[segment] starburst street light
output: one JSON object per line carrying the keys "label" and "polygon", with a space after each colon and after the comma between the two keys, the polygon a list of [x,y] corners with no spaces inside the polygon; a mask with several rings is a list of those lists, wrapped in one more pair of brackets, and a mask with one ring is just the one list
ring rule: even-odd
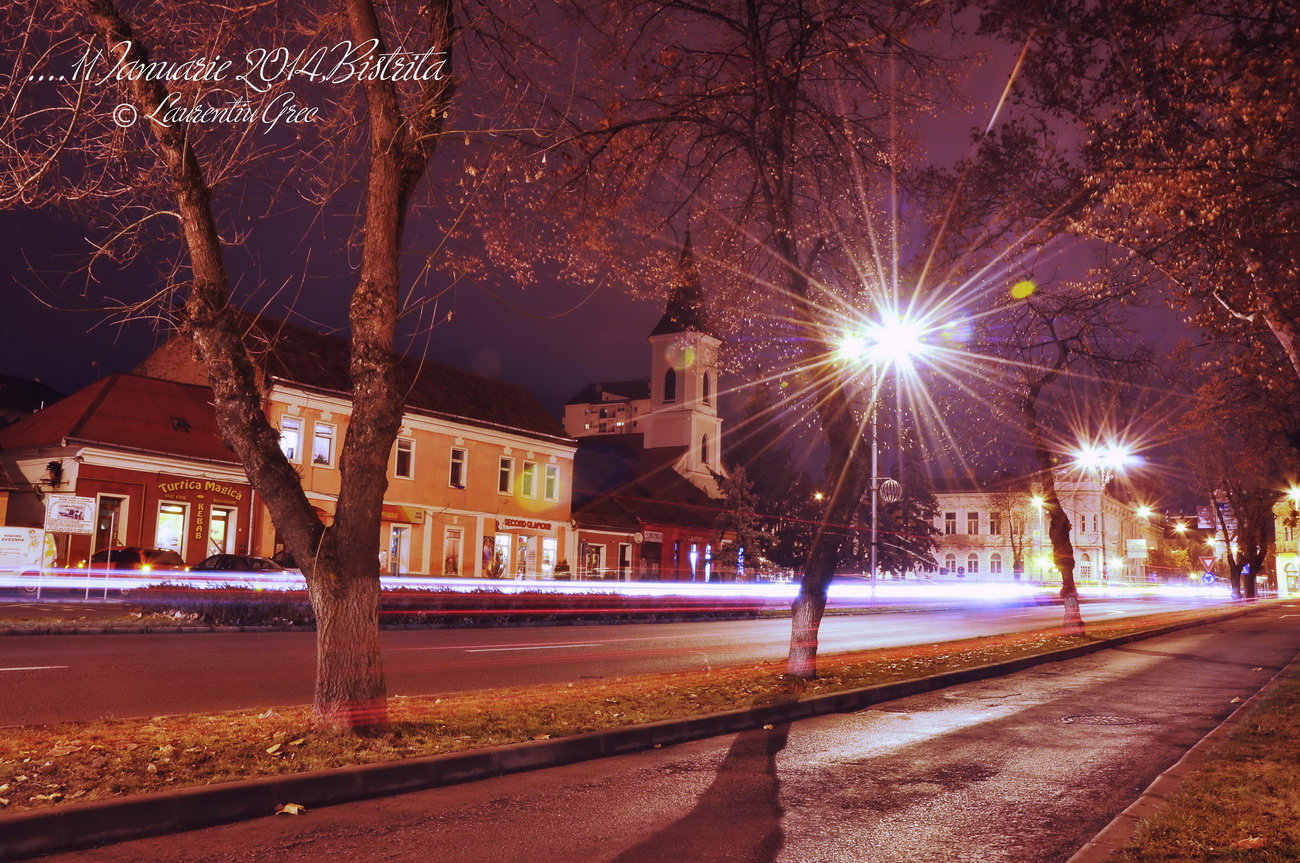
{"label": "starburst street light", "polygon": [[1075,454],[1075,464],[1085,471],[1095,472],[1100,480],[1100,490],[1098,499],[1100,519],[1100,533],[1099,537],[1102,581],[1108,581],[1108,560],[1106,556],[1105,498],[1107,485],[1114,478],[1116,471],[1135,463],[1137,459],[1133,453],[1119,444],[1110,444],[1104,447],[1088,444],[1081,447]]}
{"label": "starburst street light", "polygon": [[880,321],[868,323],[854,331],[845,333],[835,341],[835,357],[843,363],[851,365],[869,365],[871,373],[870,399],[871,439],[871,525],[870,568],[873,584],[877,577],[878,557],[878,506],[880,483],[878,467],[878,391],[881,366],[912,370],[913,359],[922,355],[926,348],[924,336],[928,328],[922,321],[901,315],[890,313],[883,316]]}
{"label": "starburst street light", "polygon": [[878,322],[869,323],[854,331],[845,333],[836,340],[835,351],[837,358],[847,363],[870,363],[874,369],[881,365],[904,366],[910,367],[913,360],[924,354],[927,347],[925,337],[928,328],[924,322],[901,315],[888,314]]}

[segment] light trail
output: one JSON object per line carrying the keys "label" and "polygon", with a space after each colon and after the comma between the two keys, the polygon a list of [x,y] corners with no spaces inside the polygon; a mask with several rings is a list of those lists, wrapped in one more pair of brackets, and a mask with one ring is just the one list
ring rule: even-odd
{"label": "light trail", "polygon": [[[563,581],[404,576],[390,576],[379,579],[386,594],[471,594],[476,593],[562,595],[578,597],[679,598],[685,600],[716,599],[722,601],[756,600],[773,608],[793,601],[800,589],[796,581],[748,583],[716,582]],[[72,568],[46,571],[43,575],[0,573],[0,588],[20,587],[29,591],[57,591],[57,598],[26,597],[24,603],[67,601],[67,592],[88,592],[90,596],[151,588],[191,588],[204,591],[230,591],[232,597],[246,598],[247,592],[270,593],[307,590],[304,578],[296,573],[226,573],[101,571]],[[867,606],[941,602],[1006,604],[1053,601],[1060,587],[1022,582],[940,581],[928,580],[846,580],[844,576],[831,585],[828,602],[833,606]],[[1153,598],[1227,600],[1230,594],[1226,584],[1084,584],[1079,587],[1085,598]],[[698,604],[638,608],[588,606],[577,611],[694,611],[709,610]],[[475,614],[475,608],[447,609],[450,614]],[[510,608],[518,614],[555,609]]]}

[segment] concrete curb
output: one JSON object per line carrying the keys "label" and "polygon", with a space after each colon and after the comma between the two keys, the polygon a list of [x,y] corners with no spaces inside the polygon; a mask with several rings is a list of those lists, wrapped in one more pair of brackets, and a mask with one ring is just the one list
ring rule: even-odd
{"label": "concrete curb", "polygon": [[1257,703],[1273,691],[1285,676],[1300,668],[1299,656],[1279,672],[1189,750],[1171,767],[1156,777],[1140,796],[1070,858],[1066,863],[1102,863],[1128,844],[1141,821],[1157,813],[1191,773],[1195,771],[1218,746],[1241,725]]}
{"label": "concrete curb", "polygon": [[0,859],[15,859],[271,815],[277,806],[292,802],[311,808],[421,790],[636,751],[752,729],[818,715],[856,711],[872,705],[963,683],[997,677],[1040,665],[1076,658],[1122,645],[1240,616],[1264,606],[1255,606],[1209,620],[1191,621],[1035,656],[789,702],[474,751],[263,778],[0,815]]}

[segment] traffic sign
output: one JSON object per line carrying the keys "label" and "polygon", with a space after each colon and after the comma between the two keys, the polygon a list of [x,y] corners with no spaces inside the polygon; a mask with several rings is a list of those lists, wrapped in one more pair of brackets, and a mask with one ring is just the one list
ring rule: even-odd
{"label": "traffic sign", "polygon": [[1215,583],[1216,578],[1211,572],[1207,572],[1202,576],[1203,583],[1207,585],[1211,585]]}
{"label": "traffic sign", "polygon": [[1206,573],[1212,573],[1216,558],[1212,556],[1203,556],[1199,558]]}

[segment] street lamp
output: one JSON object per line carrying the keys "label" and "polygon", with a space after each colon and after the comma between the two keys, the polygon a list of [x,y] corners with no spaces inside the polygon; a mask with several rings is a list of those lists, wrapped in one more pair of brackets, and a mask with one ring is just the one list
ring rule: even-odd
{"label": "street lamp", "polygon": [[870,570],[873,583],[877,580],[878,552],[878,505],[880,486],[878,463],[878,393],[880,368],[882,364],[897,368],[904,365],[910,368],[914,357],[919,357],[925,350],[924,336],[927,329],[922,322],[895,314],[887,314],[878,322],[867,324],[858,331],[842,335],[836,344],[835,357],[846,363],[869,365],[871,370],[870,390],[871,452],[871,475],[870,480],[871,514]]}
{"label": "street lamp", "polygon": [[1075,463],[1085,470],[1095,471],[1100,481],[1099,499],[1100,531],[1099,537],[1102,581],[1108,582],[1108,564],[1106,552],[1105,499],[1107,485],[1114,478],[1116,470],[1121,469],[1134,460],[1133,454],[1117,444],[1111,444],[1104,448],[1099,448],[1089,445],[1080,448],[1076,455]]}
{"label": "street lamp", "polygon": [[[1040,495],[1035,495],[1031,497],[1030,503],[1038,512],[1038,531],[1036,537],[1036,545],[1041,547],[1045,538],[1043,535],[1044,529],[1044,514],[1046,503],[1045,499]],[[1045,583],[1046,579],[1046,568],[1043,563],[1045,556],[1040,555],[1038,558],[1040,569],[1040,583]]]}

